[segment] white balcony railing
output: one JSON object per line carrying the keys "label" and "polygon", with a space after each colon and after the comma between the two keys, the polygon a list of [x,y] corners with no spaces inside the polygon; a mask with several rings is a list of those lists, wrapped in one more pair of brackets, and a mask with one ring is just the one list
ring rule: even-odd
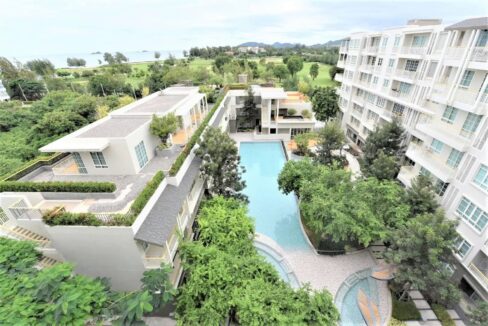
{"label": "white balcony railing", "polygon": [[336,81],[341,82],[343,81],[343,74],[341,73],[336,73],[335,78]]}
{"label": "white balcony railing", "polygon": [[390,94],[391,96],[405,100],[410,100],[412,95],[411,92],[407,93],[401,92],[397,90],[393,90],[393,88],[390,92]]}
{"label": "white balcony railing", "polygon": [[370,46],[366,48],[365,51],[368,52],[377,52],[378,50],[378,46]]}
{"label": "white balcony railing", "polygon": [[415,79],[417,76],[417,71],[412,71],[397,69],[395,73],[397,76],[412,79],[412,80]]}
{"label": "white balcony railing", "polygon": [[475,48],[472,53],[470,60],[472,61],[479,62],[488,62],[488,46],[484,46],[486,47],[475,47]]}
{"label": "white balcony railing", "polygon": [[374,68],[374,66],[369,64],[363,64],[359,67],[363,70],[365,71],[369,71],[368,72],[373,70]]}
{"label": "white balcony railing", "polygon": [[471,263],[469,266],[469,269],[473,274],[480,282],[484,287],[488,289],[488,275],[487,275],[480,270],[475,264]]}
{"label": "white balcony railing", "polygon": [[446,55],[445,53],[446,59],[454,60],[457,60],[461,58],[463,53],[465,50],[465,48],[463,47],[449,47],[446,51]]}
{"label": "white balcony railing", "polygon": [[423,55],[426,53],[427,49],[426,47],[402,47],[401,49],[401,53],[404,54],[419,55]]}

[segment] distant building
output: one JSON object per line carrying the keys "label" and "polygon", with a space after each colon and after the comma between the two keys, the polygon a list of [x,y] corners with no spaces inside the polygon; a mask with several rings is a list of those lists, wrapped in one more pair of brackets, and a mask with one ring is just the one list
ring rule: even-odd
{"label": "distant building", "polygon": [[1,79],[0,82],[0,101],[6,101],[10,100],[10,97],[7,92],[6,89],[2,83]]}
{"label": "distant building", "polygon": [[241,53],[252,53],[257,54],[261,52],[265,52],[266,51],[264,48],[258,47],[254,47],[248,46],[250,47],[244,46],[240,46],[242,47],[238,47],[238,52]]}

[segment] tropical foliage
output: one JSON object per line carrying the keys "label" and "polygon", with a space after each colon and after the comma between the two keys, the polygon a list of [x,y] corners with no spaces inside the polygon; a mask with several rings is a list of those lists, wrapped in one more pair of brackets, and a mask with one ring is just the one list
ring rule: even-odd
{"label": "tropical foliage", "polygon": [[294,290],[280,278],[276,270],[258,254],[253,244],[254,224],[247,214],[246,207],[241,201],[216,197],[202,205],[198,219],[200,234],[198,241],[184,243],[181,249],[183,264],[188,276],[179,293],[177,303],[177,319],[179,325],[216,325],[223,322],[229,315],[233,321],[243,325],[272,325],[276,324],[291,325],[333,325],[337,323],[339,315],[333,304],[332,296],[326,290],[313,291],[306,287]]}
{"label": "tropical foliage", "polygon": [[180,128],[182,124],[180,118],[173,113],[169,113],[161,117],[153,114],[152,120],[150,126],[150,130],[152,134],[160,138],[161,142],[161,147],[164,148],[168,146],[167,144],[169,135],[174,133]]}
{"label": "tropical foliage", "polygon": [[333,87],[317,87],[312,93],[311,101],[312,103],[312,109],[315,114],[315,118],[320,121],[326,121],[332,118],[335,118],[339,111],[338,100],[338,96],[335,91]]}

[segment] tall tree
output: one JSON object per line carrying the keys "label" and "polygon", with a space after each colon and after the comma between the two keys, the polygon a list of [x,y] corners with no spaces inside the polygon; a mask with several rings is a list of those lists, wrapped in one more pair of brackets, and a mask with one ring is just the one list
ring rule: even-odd
{"label": "tall tree", "polygon": [[34,72],[39,76],[41,76],[54,75],[55,69],[54,65],[47,59],[37,59],[26,62],[25,66],[29,69]]}
{"label": "tall tree", "polygon": [[430,300],[444,304],[456,303],[460,297],[460,292],[451,279],[451,274],[447,267],[453,260],[452,254],[457,236],[456,227],[458,222],[446,219],[442,211],[432,214],[426,214],[418,215],[407,221],[405,225],[400,225],[393,233],[390,240],[392,245],[386,250],[385,257],[387,261],[398,266],[394,281],[402,290],[413,289],[422,291]]}
{"label": "tall tree", "polygon": [[345,136],[343,131],[339,124],[335,121],[328,121],[322,129],[318,132],[317,154],[316,158],[318,162],[322,164],[331,165],[339,160],[340,160],[340,153],[332,153],[335,151],[340,151],[346,142]]}
{"label": "tall tree", "polygon": [[168,141],[169,135],[175,133],[181,126],[181,120],[174,113],[170,113],[160,117],[156,115],[153,115],[152,120],[150,126],[150,130],[152,134],[160,138],[161,142],[161,147],[165,149],[168,145]]}
{"label": "tall tree", "polygon": [[406,192],[406,196],[405,201],[410,205],[411,209],[411,214],[412,216],[429,213],[434,213],[438,209],[440,205],[437,201],[432,181],[428,176],[420,175],[415,178]]}
{"label": "tall tree", "polygon": [[332,118],[336,117],[339,110],[338,101],[338,97],[333,87],[319,87],[312,92],[312,109],[315,113],[316,119],[320,121],[326,121]]}
{"label": "tall tree", "polygon": [[309,73],[313,81],[319,74],[319,65],[317,63],[313,63],[310,67]]}
{"label": "tall tree", "polygon": [[155,51],[154,53],[154,57],[155,59],[159,59],[161,55],[162,54],[158,51]]}
{"label": "tall tree", "polygon": [[363,151],[363,156],[360,161],[363,174],[368,175],[374,175],[371,170],[373,163],[378,157],[381,150],[387,157],[394,157],[398,167],[401,158],[403,155],[404,149],[405,131],[398,120],[394,119],[392,122],[388,122],[370,133],[362,149]]}
{"label": "tall tree", "polygon": [[240,166],[240,158],[238,154],[238,150],[236,144],[227,133],[218,128],[209,127],[199,142],[199,146],[195,152],[196,155],[202,159],[202,164],[200,169],[202,174],[207,180],[210,192],[214,195],[222,195],[228,197],[232,197],[240,199],[247,200],[247,197],[239,192],[245,188],[245,183],[241,178],[241,173],[244,168]]}
{"label": "tall tree", "polygon": [[363,170],[363,175],[367,177],[374,177],[380,180],[394,180],[398,174],[400,167],[399,163],[397,158],[393,156],[388,156],[381,150],[378,151],[378,156],[374,159],[372,163],[368,168]]}
{"label": "tall tree", "polygon": [[295,76],[297,72],[301,71],[303,68],[303,58],[297,55],[292,55],[294,56],[289,57],[286,62],[286,65],[289,71],[292,76]]}
{"label": "tall tree", "polygon": [[278,64],[271,67],[271,68],[275,77],[281,82],[284,79],[289,75],[289,71],[287,67],[283,64]]}

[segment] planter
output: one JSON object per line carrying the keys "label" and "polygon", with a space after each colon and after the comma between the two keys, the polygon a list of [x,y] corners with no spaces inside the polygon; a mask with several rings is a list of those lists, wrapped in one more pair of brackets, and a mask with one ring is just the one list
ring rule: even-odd
{"label": "planter", "polygon": [[177,149],[178,149],[177,145],[173,144],[171,146],[164,149],[155,148],[156,156],[166,157],[171,156],[172,156],[178,152]]}

